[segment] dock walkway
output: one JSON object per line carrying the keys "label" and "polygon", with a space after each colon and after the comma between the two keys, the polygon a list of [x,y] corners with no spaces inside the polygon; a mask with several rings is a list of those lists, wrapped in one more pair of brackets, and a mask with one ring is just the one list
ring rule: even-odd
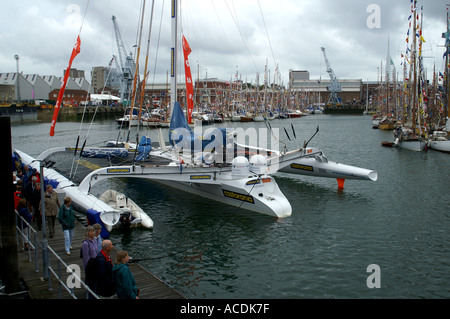
{"label": "dock walkway", "polygon": [[[27,287],[30,298],[35,299],[71,299],[72,297],[68,291],[60,286],[54,275],[50,276],[51,289],[49,289],[49,279],[44,279],[42,250],[38,244],[37,250],[33,250],[21,252],[19,246],[19,255],[18,260],[20,277],[22,278]],[[129,266],[140,292],[139,299],[185,299],[186,297],[169,286],[143,267],[136,263],[131,263]],[[78,265],[81,270],[80,272],[82,280],[84,280],[84,272],[80,255],[81,244],[84,238],[85,226],[77,219],[72,246],[71,255],[66,255],[64,247],[64,237],[61,226],[56,221],[55,230],[55,234],[53,238],[48,238],[48,246],[59,255],[66,265]],[[64,282],[67,282],[68,277],[72,275],[57,259],[52,253],[49,253],[49,263],[51,267],[57,271],[59,266],[61,276]],[[74,287],[73,292],[77,299],[85,299],[86,289],[82,286],[79,288]],[[42,241],[42,231],[37,231],[38,242]],[[114,249],[111,255],[114,262],[115,260],[117,251]]]}

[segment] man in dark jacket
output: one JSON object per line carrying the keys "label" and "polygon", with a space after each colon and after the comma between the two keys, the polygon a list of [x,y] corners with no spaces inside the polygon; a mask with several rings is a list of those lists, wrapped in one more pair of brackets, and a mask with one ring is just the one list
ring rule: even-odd
{"label": "man in dark jacket", "polygon": [[104,240],[102,243],[102,250],[98,253],[97,258],[97,279],[96,292],[99,296],[104,297],[112,297],[115,293],[115,286],[113,276],[113,265],[112,260],[110,254],[113,248],[113,243],[109,240]]}
{"label": "man in dark jacket", "polygon": [[40,182],[37,182],[37,179],[34,175],[32,179],[33,180],[32,185],[30,188],[29,200],[32,207],[33,213],[33,217],[37,225],[38,230],[41,230],[42,224],[42,219],[40,206],[41,196],[41,187]]}

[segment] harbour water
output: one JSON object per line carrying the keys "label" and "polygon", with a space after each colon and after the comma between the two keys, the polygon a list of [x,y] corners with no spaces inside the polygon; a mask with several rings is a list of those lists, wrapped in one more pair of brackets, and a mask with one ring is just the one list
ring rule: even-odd
{"label": "harbour water", "polygon": [[[299,147],[315,133],[317,125],[321,129],[309,145],[322,149],[329,160],[378,171],[378,181],[346,180],[344,190],[339,190],[335,179],[300,176],[279,173],[274,176],[280,188],[291,203],[293,212],[291,217],[279,220],[191,195],[151,181],[121,178],[102,182],[95,186],[93,192],[100,195],[104,189],[112,188],[122,191],[140,205],[151,217],[155,224],[154,230],[135,228],[125,233],[116,229],[110,236],[116,248],[126,250],[145,267],[189,298],[268,298],[272,299],[289,298],[450,298],[450,173],[450,155],[431,150],[419,153],[397,148],[381,147],[381,141],[392,141],[392,132],[372,129],[370,116],[310,115],[302,118],[270,121],[271,126],[280,128],[280,136],[289,149]],[[49,137],[50,123],[38,123],[12,126],[12,146],[34,156],[47,149],[56,146],[75,146],[80,124],[75,122],[57,122],[55,137]],[[119,132],[115,121],[103,119],[94,122],[91,128],[84,124],[81,135],[82,140],[89,130],[88,144],[115,138]],[[381,288],[369,288],[366,281],[373,272],[366,270],[372,264],[379,265]],[[235,127],[266,127],[264,123],[228,123]],[[290,123],[295,129],[295,139]],[[286,137],[284,126],[291,140]],[[149,135],[156,141],[156,134]]]}

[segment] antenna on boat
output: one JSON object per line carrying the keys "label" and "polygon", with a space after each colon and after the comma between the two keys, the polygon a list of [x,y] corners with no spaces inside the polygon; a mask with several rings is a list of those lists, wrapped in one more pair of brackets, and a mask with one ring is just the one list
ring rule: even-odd
{"label": "antenna on boat", "polygon": [[308,141],[304,143],[303,148],[306,148],[309,143],[319,131],[319,126],[317,125],[316,131]]}

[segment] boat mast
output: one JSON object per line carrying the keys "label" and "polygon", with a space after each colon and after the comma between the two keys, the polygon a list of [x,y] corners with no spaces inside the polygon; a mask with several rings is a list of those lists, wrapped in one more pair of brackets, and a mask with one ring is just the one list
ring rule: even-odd
{"label": "boat mast", "polygon": [[[139,29],[139,34],[136,60],[135,67],[135,71],[133,84],[133,88],[131,105],[130,112],[129,116],[130,116],[128,131],[127,141],[128,143],[129,134],[131,127],[132,119],[133,115],[133,111],[135,104],[137,93],[137,86],[139,70],[140,49],[141,45],[142,31],[144,18],[145,10],[145,5],[146,1],[144,0],[143,0],[142,4],[141,13],[141,17]],[[138,121],[140,121],[140,118],[138,118]]]}
{"label": "boat mast", "polygon": [[417,134],[416,133],[416,99],[417,87],[416,89],[417,81],[416,59],[416,25],[417,21],[416,16],[417,18],[416,6],[416,2],[414,2],[413,13],[413,37],[412,56],[413,70],[412,103],[412,127],[413,135]]}
{"label": "boat mast", "polygon": [[177,100],[177,81],[176,77],[177,73],[176,67],[177,69],[177,18],[178,4],[178,0],[172,0],[171,13],[171,88],[170,86],[171,94],[171,116],[173,112],[174,105]]}
{"label": "boat mast", "polygon": [[450,118],[450,109],[449,104],[448,106],[450,100],[449,97],[450,90],[449,71],[449,51],[450,47],[448,39],[450,33],[449,22],[449,4],[447,4],[447,19],[446,23],[447,29],[445,45],[446,45],[446,60],[444,74],[444,82],[445,88],[444,90],[446,97],[447,100],[444,106],[447,109],[444,109],[444,117],[446,113],[448,118]]}

